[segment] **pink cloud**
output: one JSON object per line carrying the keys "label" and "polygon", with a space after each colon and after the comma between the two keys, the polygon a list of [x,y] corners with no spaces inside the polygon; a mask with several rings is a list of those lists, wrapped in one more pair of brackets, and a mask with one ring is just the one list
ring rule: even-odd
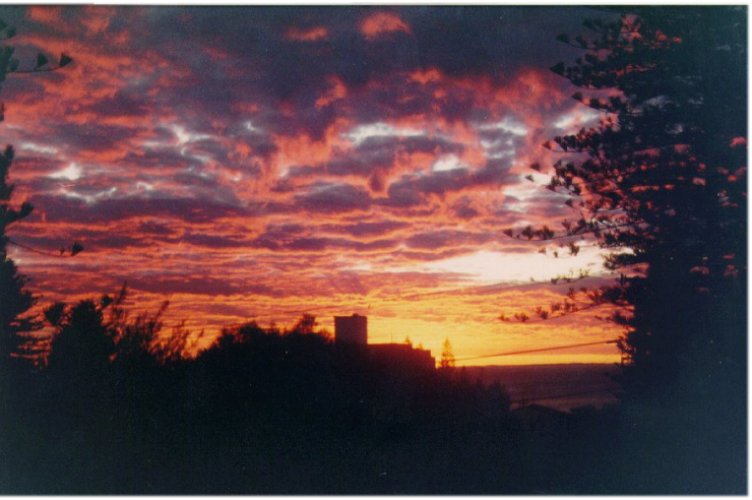
{"label": "pink cloud", "polygon": [[293,41],[302,42],[312,42],[326,39],[328,36],[328,29],[323,26],[315,26],[317,27],[303,28],[304,29],[293,27],[289,28],[285,33],[285,38]]}
{"label": "pink cloud", "polygon": [[[67,261],[19,251],[13,254],[44,302],[115,292],[124,280],[134,285],[134,304],[155,310],[163,299],[170,298],[169,321],[189,319],[189,326],[211,332],[251,317],[288,323],[307,309],[323,318],[370,303],[378,335],[388,335],[387,328],[422,328],[425,344],[432,343],[429,325],[442,329],[432,311],[441,308],[448,329],[466,318],[477,331],[489,333],[502,302],[527,306],[557,295],[515,289],[480,299],[469,292],[431,294],[472,284],[460,269],[455,273],[419,271],[421,265],[482,250],[521,254],[535,246],[502,238],[501,231],[523,219],[532,224],[550,221],[562,203],[520,177],[531,161],[552,159],[540,144],[554,132],[553,123],[578,107],[560,81],[544,69],[522,66],[511,68],[504,79],[494,77],[492,70],[470,75],[431,64],[379,64],[379,45],[401,39],[388,34],[420,32],[395,12],[375,12],[347,28],[328,25],[316,17],[313,29],[274,27],[249,34],[246,26],[233,28],[236,47],[199,20],[197,11],[176,25],[160,19],[161,9],[89,9],[69,11],[85,21],[85,29],[74,32],[50,30],[18,34],[23,45],[51,53],[70,52],[76,62],[63,72],[9,78],[2,90],[8,109],[4,130],[19,151],[12,173],[19,198],[29,198],[37,207],[33,216],[15,227],[12,237],[53,253],[63,243],[80,239],[87,251]],[[357,57],[326,58],[328,50],[346,45],[342,40],[359,34],[376,43],[361,43]],[[52,8],[33,7],[27,12],[30,19],[54,28],[62,13]],[[477,347],[472,334],[459,328],[452,341],[458,351]],[[489,349],[502,350],[504,341],[486,339]],[[572,324],[564,322],[563,335],[577,336]],[[517,330],[544,332],[546,328],[528,326]]]}
{"label": "pink cloud", "polygon": [[396,14],[382,11],[374,13],[366,17],[360,24],[360,30],[363,36],[369,40],[374,40],[389,33],[398,32],[402,32],[407,34],[411,33],[410,27]]}

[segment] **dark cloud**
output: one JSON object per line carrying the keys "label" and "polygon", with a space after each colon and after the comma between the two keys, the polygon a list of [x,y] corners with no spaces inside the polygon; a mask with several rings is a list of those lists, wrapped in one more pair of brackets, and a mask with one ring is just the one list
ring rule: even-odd
{"label": "dark cloud", "polygon": [[155,216],[169,217],[186,222],[211,222],[224,217],[236,217],[248,215],[246,211],[240,207],[216,203],[207,200],[154,198],[156,199],[129,198],[105,199],[95,203],[87,203],[78,199],[48,196],[37,196],[31,199],[36,208],[29,220],[35,220],[43,213],[47,223],[73,221],[84,223],[106,222],[127,219],[132,217]]}
{"label": "dark cloud", "polygon": [[369,293],[370,287],[364,281],[358,273],[352,272],[338,272],[335,280],[330,280],[330,283],[333,288],[335,293],[355,294],[360,295],[365,295]]}
{"label": "dark cloud", "polygon": [[215,235],[190,232],[187,232],[178,240],[182,242],[201,247],[205,247],[210,249],[245,248],[249,247],[249,241],[241,239]]}
{"label": "dark cloud", "polygon": [[415,207],[423,204],[424,198],[419,191],[414,188],[412,181],[408,178],[403,178],[402,181],[395,182],[390,185],[387,192],[388,198],[380,201],[387,206],[398,208],[404,208]]}
{"label": "dark cloud", "polygon": [[412,248],[421,249],[441,249],[447,247],[452,247],[469,244],[478,245],[485,243],[493,239],[493,236],[487,233],[472,233],[464,231],[450,230],[439,230],[437,231],[429,231],[416,234],[406,239],[406,243]]}
{"label": "dark cloud", "polygon": [[[583,9],[557,8],[555,15],[530,7],[405,7],[388,9],[410,26],[410,34],[399,31],[373,42],[367,41],[359,31],[360,22],[369,14],[385,9],[364,7],[342,7],[298,7],[228,7],[215,9],[154,7],[141,10],[149,22],[142,38],[137,40],[142,50],[157,48],[166,59],[184,63],[192,75],[174,83],[181,89],[176,97],[186,105],[174,107],[181,113],[189,113],[195,123],[211,113],[236,120],[242,117],[231,105],[240,94],[250,96],[263,107],[258,116],[261,128],[290,135],[302,132],[317,140],[321,139],[327,126],[343,111],[336,103],[316,107],[316,100],[328,90],[330,77],[337,77],[351,91],[356,92],[370,82],[385,82],[416,70],[434,67],[454,77],[492,76],[497,83],[509,81],[518,69],[536,62],[545,67],[575,55],[571,49],[553,39],[560,32],[578,32],[583,14]],[[383,86],[360,104],[349,103],[358,119],[401,116],[429,111],[437,104],[448,118],[455,119],[469,112],[470,96],[453,95],[438,103],[422,92]],[[314,41],[292,41],[285,35],[291,27],[303,29],[316,26],[325,29],[328,35]],[[264,108],[276,109],[280,102],[292,105],[297,112],[294,117],[262,112]],[[220,51],[227,57],[220,61],[203,49],[204,45]]]}
{"label": "dark cloud", "polygon": [[133,278],[128,281],[129,288],[140,291],[161,294],[172,294],[183,293],[213,296],[222,296],[240,294],[250,294],[272,296],[279,296],[279,292],[265,285],[236,283],[232,281],[208,277],[178,276],[168,276],[158,277],[150,276],[146,278]]}
{"label": "dark cloud", "polygon": [[144,221],[140,223],[137,229],[139,233],[147,235],[162,236],[170,236],[176,234],[176,229],[168,224],[149,220],[151,221]]}
{"label": "dark cloud", "polygon": [[503,162],[491,160],[481,168],[473,170],[463,167],[440,171],[435,171],[428,174],[419,173],[403,175],[400,180],[394,182],[388,187],[387,199],[379,201],[387,206],[398,207],[412,207],[422,203],[425,195],[437,195],[442,196],[448,192],[460,191],[471,187],[489,185],[500,185],[509,178],[507,166]]}
{"label": "dark cloud", "polygon": [[83,151],[98,152],[110,151],[117,148],[121,143],[138,137],[139,131],[131,127],[116,125],[106,125],[99,123],[86,123],[82,124],[62,123],[55,127],[49,142],[53,145],[75,151],[79,154]]}
{"label": "dark cloud", "polygon": [[[459,256],[467,253],[467,249],[462,247],[456,247],[454,248],[445,248],[441,249],[437,248],[421,248],[417,250],[400,250],[393,252],[391,256],[397,261],[414,262],[429,262],[446,259]],[[442,281],[437,272],[430,274],[435,275],[437,282]]]}
{"label": "dark cloud", "polygon": [[469,197],[464,196],[459,200],[452,206],[452,210],[454,211],[455,215],[461,219],[467,220],[475,218],[479,215],[479,211],[472,206],[472,202]]}
{"label": "dark cloud", "polygon": [[139,88],[134,91],[124,90],[119,91],[113,96],[98,100],[82,109],[100,116],[115,117],[136,117],[141,118],[151,112],[151,107],[144,94]]}
{"label": "dark cloud", "polygon": [[315,237],[307,237],[305,238],[299,238],[292,241],[285,246],[286,249],[296,251],[302,251],[319,252],[325,250],[330,244],[331,240],[327,238]]}
{"label": "dark cloud", "polygon": [[137,151],[129,150],[123,159],[123,163],[141,169],[141,168],[160,169],[164,170],[168,169],[196,167],[201,166],[201,162],[198,158],[187,157],[174,147],[154,148],[139,148]]}
{"label": "dark cloud", "polygon": [[464,145],[442,138],[435,138],[423,136],[415,136],[403,137],[402,136],[370,136],[366,138],[350,151],[339,155],[332,161],[319,165],[298,165],[290,167],[287,172],[286,178],[297,178],[312,177],[324,175],[339,176],[357,176],[368,177],[376,173],[384,174],[393,169],[398,155],[424,153],[435,155],[444,154],[461,154],[465,149]]}
{"label": "dark cloud", "polygon": [[362,252],[367,251],[383,250],[393,248],[397,245],[397,241],[388,239],[384,239],[366,242],[339,238],[317,237],[305,237],[295,239],[276,248],[286,250],[312,252],[322,252],[329,249],[336,249]]}
{"label": "dark cloud", "polygon": [[271,224],[266,227],[265,231],[254,239],[250,244],[256,247],[274,250],[278,250],[308,231],[307,227],[301,224],[293,223],[286,224]]}
{"label": "dark cloud", "polygon": [[355,224],[343,226],[335,226],[333,229],[337,231],[341,231],[356,237],[360,237],[381,236],[409,226],[406,222],[390,221],[373,222],[359,222]]}
{"label": "dark cloud", "polygon": [[128,235],[122,235],[115,233],[100,233],[99,235],[87,238],[79,235],[78,240],[85,245],[85,249],[89,251],[108,250],[122,250],[130,248],[142,248],[152,247],[154,243],[136,235],[132,236]]}
{"label": "dark cloud", "polygon": [[345,212],[357,210],[365,210],[369,208],[371,204],[371,199],[368,191],[362,188],[348,184],[324,184],[311,187],[307,193],[295,196],[296,205],[306,210],[313,212]]}

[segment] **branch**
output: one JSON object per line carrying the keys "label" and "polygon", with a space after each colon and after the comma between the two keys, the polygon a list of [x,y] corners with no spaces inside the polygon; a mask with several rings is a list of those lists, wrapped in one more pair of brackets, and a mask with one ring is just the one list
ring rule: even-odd
{"label": "branch", "polygon": [[8,243],[12,244],[19,247],[42,255],[54,257],[73,257],[79,253],[84,249],[83,246],[76,242],[74,242],[69,251],[70,253],[66,255],[66,249],[63,247],[61,247],[59,253],[54,253],[42,250],[37,249],[33,247],[17,242],[9,238]]}
{"label": "branch", "polygon": [[20,74],[27,74],[56,71],[72,63],[73,59],[65,53],[62,53],[56,66],[49,66],[45,67],[48,63],[47,57],[40,53],[37,57],[37,66],[30,70],[24,70],[14,69],[9,73]]}
{"label": "branch", "polygon": [[517,318],[507,318],[502,314],[499,318],[501,321],[509,323],[526,324],[536,324],[553,320],[572,315],[573,314],[591,309],[612,303],[603,301],[594,303],[563,312],[557,315],[551,315],[544,318],[540,317],[536,319],[530,320],[523,312],[523,319],[513,320]]}
{"label": "branch", "polygon": [[642,223],[624,223],[610,226],[579,231],[575,233],[569,234],[535,238],[531,237],[525,240],[518,235],[515,236],[512,229],[507,229],[501,232],[508,237],[520,241],[548,241],[566,238],[570,238],[580,236],[591,233],[608,231],[622,227],[632,226],[636,226]]}

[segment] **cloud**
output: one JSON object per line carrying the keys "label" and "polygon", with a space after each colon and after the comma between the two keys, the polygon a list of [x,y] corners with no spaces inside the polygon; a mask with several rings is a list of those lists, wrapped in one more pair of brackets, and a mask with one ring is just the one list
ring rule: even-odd
{"label": "cloud", "polygon": [[[2,132],[18,151],[11,173],[18,200],[29,199],[36,207],[33,215],[13,228],[15,237],[53,252],[62,244],[79,239],[87,250],[75,258],[62,261],[16,249],[14,255],[37,289],[54,296],[84,297],[87,290],[103,293],[128,280],[145,308],[172,294],[174,317],[201,318],[194,326],[214,330],[248,315],[314,309],[331,315],[373,301],[372,315],[425,329],[436,319],[431,308],[440,307],[448,324],[460,317],[486,318],[473,326],[485,335],[493,322],[494,296],[484,305],[458,295],[457,306],[423,298],[424,294],[469,280],[463,269],[426,271],[425,264],[480,251],[522,255],[536,246],[499,237],[505,227],[549,222],[568,213],[557,196],[524,179],[533,160],[549,165],[554,159],[540,143],[587,118],[570,97],[572,89],[546,68],[577,53],[554,39],[559,32],[577,33],[582,9],[513,7],[221,7],[8,7],[0,7],[0,16],[18,25],[17,56],[31,62],[38,52],[71,54],[76,62],[62,71],[37,75],[10,75],[1,92],[8,108]],[[455,344],[476,345],[466,331]],[[520,304],[542,298],[518,292]],[[405,295],[417,297],[412,305],[398,302]]]}
{"label": "cloud", "polygon": [[173,218],[184,222],[197,223],[211,222],[226,217],[248,216],[247,211],[239,207],[202,200],[157,198],[112,198],[89,204],[77,198],[65,197],[42,196],[32,198],[32,203],[38,208],[31,217],[44,217],[45,222],[52,223],[58,222],[97,223],[112,221],[121,221],[130,217],[159,216]]}
{"label": "cloud", "polygon": [[295,199],[297,206],[314,213],[323,212],[345,212],[357,210],[367,210],[371,205],[371,200],[368,191],[361,187],[354,186],[349,184],[321,184],[312,186],[305,194],[296,195]]}
{"label": "cloud", "polygon": [[507,178],[506,167],[500,162],[489,162],[485,167],[476,170],[472,170],[463,167],[434,172],[403,175],[399,180],[391,184],[388,189],[388,198],[382,202],[388,206],[407,207],[419,205],[424,201],[426,195],[433,195],[442,196],[449,192],[460,191],[470,188],[482,186],[498,186]]}
{"label": "cloud", "polygon": [[313,26],[315,27],[303,28],[291,27],[285,32],[285,36],[287,39],[299,42],[313,42],[325,39],[328,37],[328,31],[326,27],[322,26]]}
{"label": "cloud", "polygon": [[396,221],[384,220],[385,221],[373,222],[357,222],[359,223],[334,228],[334,230],[344,232],[354,237],[363,237],[382,236],[404,228],[409,227],[409,223]]}
{"label": "cloud", "polygon": [[373,40],[377,38],[382,37],[390,33],[399,32],[410,34],[411,32],[410,28],[396,13],[382,11],[380,12],[375,12],[366,16],[360,23],[360,30],[364,37],[369,40]]}
{"label": "cloud", "polygon": [[128,281],[128,286],[134,290],[160,294],[177,294],[186,293],[213,296],[223,296],[244,293],[257,295],[276,296],[280,295],[268,286],[239,283],[234,283],[219,279],[204,277],[199,279],[192,276],[152,278],[144,279],[140,278]]}

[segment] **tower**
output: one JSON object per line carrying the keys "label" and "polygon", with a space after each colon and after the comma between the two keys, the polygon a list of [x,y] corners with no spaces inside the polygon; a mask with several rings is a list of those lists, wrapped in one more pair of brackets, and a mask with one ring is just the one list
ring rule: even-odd
{"label": "tower", "polygon": [[361,345],[367,345],[367,316],[363,316],[356,314],[349,316],[334,316],[335,330],[335,342],[340,343],[345,343]]}

